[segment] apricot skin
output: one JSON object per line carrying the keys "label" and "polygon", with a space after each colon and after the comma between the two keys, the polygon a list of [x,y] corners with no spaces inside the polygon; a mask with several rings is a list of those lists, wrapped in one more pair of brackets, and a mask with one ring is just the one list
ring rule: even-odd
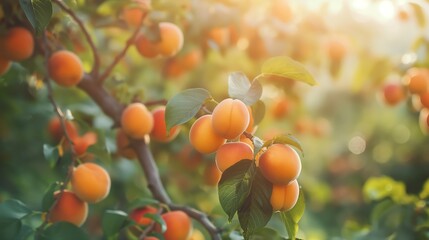
{"label": "apricot skin", "polygon": [[293,181],[286,185],[273,185],[272,194],[270,200],[270,202],[273,208],[273,211],[287,211],[293,208],[297,202],[299,195],[299,186],[297,180],[293,180]]}
{"label": "apricot skin", "polygon": [[427,125],[429,128],[429,116],[428,114],[427,121]]}
{"label": "apricot skin", "polygon": [[162,107],[155,108],[152,112],[153,117],[154,121],[154,126],[151,132],[151,137],[155,140],[161,142],[169,142],[173,140],[179,134],[180,130],[180,126],[174,126],[174,127],[170,129],[169,134],[167,134],[166,124],[165,119],[165,106],[160,106]]}
{"label": "apricot skin", "polygon": [[72,52],[65,50],[61,50],[56,52],[51,55],[48,61],[48,71],[51,78],[59,85],[65,87],[69,87],[77,85],[82,79],[84,73],[82,63],[78,56],[77,56]]}
{"label": "apricot skin", "polygon": [[245,159],[250,160],[254,159],[253,158],[253,150],[248,144],[240,142],[229,142],[231,143],[226,143],[224,144],[217,150],[215,159],[218,169],[222,172],[226,171],[225,170],[241,160]]}
{"label": "apricot skin", "polygon": [[156,44],[159,53],[165,57],[170,57],[174,55],[182,49],[184,42],[184,37],[181,29],[176,26],[175,24],[167,22],[160,22],[159,26],[161,41]]}
{"label": "apricot skin", "polygon": [[420,94],[424,93],[428,91],[429,81],[429,70],[425,69],[414,68],[407,70],[406,76],[406,80],[405,80],[410,92],[414,94]]}
{"label": "apricot skin", "polygon": [[211,153],[217,150],[220,146],[226,142],[226,139],[220,136],[216,133],[212,127],[212,115],[204,115],[195,121],[190,130],[189,135],[189,139],[191,144],[198,152],[206,154]]}
{"label": "apricot skin", "polygon": [[[55,116],[56,117],[51,118],[51,119],[48,124],[48,131],[50,135],[55,142],[59,142],[64,135],[60,120],[59,118]],[[76,138],[78,135],[78,129],[77,127],[73,122],[69,121],[65,121],[65,125],[66,131],[69,137],[72,139]]]}
{"label": "apricot skin", "polygon": [[74,145],[74,150],[77,156],[81,156],[85,154],[88,148],[89,147],[97,142],[97,135],[93,132],[88,132],[81,136],[76,137],[72,140]]}
{"label": "apricot skin", "polygon": [[34,48],[34,39],[30,31],[25,28],[21,27],[14,27],[9,29],[5,36],[0,36],[0,53],[3,58],[13,61],[20,61],[24,60],[28,58],[33,54]]}
{"label": "apricot skin", "polygon": [[420,98],[421,102],[424,107],[429,109],[429,92],[426,92],[422,94],[421,93]]}
{"label": "apricot skin", "polygon": [[137,50],[143,57],[150,58],[154,58],[158,56],[159,54],[158,50],[157,49],[156,44],[151,42],[145,35],[141,34],[137,36],[135,43]]}
{"label": "apricot skin", "polygon": [[96,203],[106,198],[109,193],[110,189],[111,183],[110,177],[106,170],[97,164],[88,162],[89,163],[84,163],[75,168],[72,175],[71,182],[72,188],[78,197],[83,200],[90,203]]}
{"label": "apricot skin", "polygon": [[147,110],[146,106],[140,103],[132,103],[126,107],[122,114],[121,119],[122,128],[126,134],[132,138],[137,139],[144,139],[145,135],[150,133],[153,130],[154,122],[152,114]]}
{"label": "apricot skin", "polygon": [[163,233],[165,240],[186,240],[190,237],[192,230],[192,223],[190,218],[187,214],[182,211],[178,210],[179,211],[171,211],[161,215],[166,224],[167,228],[166,232]]}
{"label": "apricot skin", "polygon": [[[66,221],[71,223],[79,227],[84,223],[87,217],[88,213],[88,204],[79,198],[71,191],[65,190],[62,194],[60,198],[52,209],[49,215],[49,222],[55,222]],[[55,193],[55,198],[58,198],[60,192]]]}
{"label": "apricot skin", "polygon": [[391,106],[393,106],[397,104],[405,98],[405,94],[401,86],[399,85],[391,84],[389,84],[385,86],[383,90],[385,103]]}
{"label": "apricot skin", "polygon": [[239,100],[235,99],[228,98],[220,102],[214,109],[212,115],[212,124],[213,128],[217,134],[227,139],[235,139],[241,135],[247,128],[250,122],[250,118],[248,109],[244,103]]}
{"label": "apricot skin", "polygon": [[301,169],[301,163],[300,158],[296,151],[288,145],[280,144],[273,144],[260,156],[259,161],[259,167],[262,173],[270,182],[274,184],[283,185],[287,184],[291,181],[295,180],[299,176]]}
{"label": "apricot skin", "polygon": [[207,164],[204,170],[204,183],[208,186],[217,186],[217,185],[221,178],[222,173],[215,164]]}

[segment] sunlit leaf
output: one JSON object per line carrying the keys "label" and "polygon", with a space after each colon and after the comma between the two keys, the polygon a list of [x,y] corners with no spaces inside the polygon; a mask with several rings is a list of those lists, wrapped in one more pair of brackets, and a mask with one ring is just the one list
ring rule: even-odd
{"label": "sunlit leaf", "polygon": [[247,77],[243,73],[239,72],[233,72],[228,77],[228,93],[230,97],[238,99],[242,101],[247,105],[252,105],[257,102],[260,98],[262,94],[262,87],[260,83],[256,80],[251,83]]}
{"label": "sunlit leaf", "polygon": [[273,76],[278,78],[289,79],[306,83],[312,86],[317,84],[313,77],[304,66],[300,63],[290,58],[285,56],[275,57],[268,60],[263,64],[261,72],[263,77],[268,77]]}
{"label": "sunlit leaf", "polygon": [[260,123],[264,117],[265,115],[265,104],[260,100],[259,100],[251,106],[253,118],[254,118],[254,125],[256,125]]}
{"label": "sunlit leaf", "polygon": [[429,179],[427,179],[424,184],[422,190],[419,195],[419,196],[421,199],[425,199],[429,197]]}
{"label": "sunlit leaf", "polygon": [[304,194],[302,190],[302,188],[300,188],[299,195],[297,202],[294,207],[290,210],[289,209],[289,213],[295,223],[298,223],[301,219],[304,214],[305,210],[305,199]]}
{"label": "sunlit leaf", "polygon": [[414,11],[415,15],[416,16],[419,27],[424,28],[426,24],[425,14],[421,5],[417,3],[411,2],[407,3],[411,6]]}
{"label": "sunlit leaf", "polygon": [[267,147],[270,145],[279,143],[280,144],[286,144],[292,146],[296,148],[303,153],[304,153],[301,145],[298,139],[294,137],[294,136],[290,134],[285,134],[287,135],[283,135],[277,136],[273,139],[269,141],[266,141],[263,147]]}
{"label": "sunlit leaf", "polygon": [[211,97],[207,90],[200,88],[194,88],[185,90],[176,95],[169,100],[166,106],[165,121],[166,119],[167,132],[173,127],[177,125],[182,124],[188,121],[196,115],[206,100]]}
{"label": "sunlit leaf", "polygon": [[281,219],[282,221],[285,226],[286,230],[287,230],[289,239],[295,240],[296,239],[296,235],[298,231],[298,225],[293,219],[289,212],[282,212],[280,213]]}

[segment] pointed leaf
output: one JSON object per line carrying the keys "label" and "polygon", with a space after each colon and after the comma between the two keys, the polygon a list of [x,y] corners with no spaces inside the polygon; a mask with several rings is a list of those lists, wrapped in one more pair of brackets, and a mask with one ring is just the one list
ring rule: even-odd
{"label": "pointed leaf", "polygon": [[298,231],[298,224],[294,222],[294,221],[289,212],[281,212],[280,214],[282,222],[283,222],[288,233],[288,238],[292,240],[294,240],[296,239],[296,235]]}
{"label": "pointed leaf", "polygon": [[53,224],[46,229],[42,232],[35,238],[38,240],[59,240],[57,239],[66,240],[77,240],[75,239],[84,240],[89,240],[89,238],[85,232],[80,228],[68,222],[58,222]]}
{"label": "pointed leaf", "polygon": [[255,136],[253,137],[254,153],[255,155],[258,154],[258,153],[262,148],[264,144],[263,140],[262,140],[259,138]]}
{"label": "pointed leaf", "polygon": [[145,216],[143,217],[146,217],[153,220],[161,226],[161,232],[163,233],[167,230],[167,226],[164,220],[159,214],[154,214],[148,213],[143,215]]}
{"label": "pointed leaf", "polygon": [[102,227],[103,231],[106,236],[111,236],[116,234],[123,228],[127,226],[127,224],[131,222],[128,217],[128,214],[122,211],[116,210],[106,210],[103,215],[102,220]]}
{"label": "pointed leaf", "polygon": [[57,159],[58,159],[59,155],[59,151],[57,146],[51,146],[47,144],[44,144],[43,147],[43,151],[44,157],[47,161],[51,163],[51,165],[52,167]]}
{"label": "pointed leaf", "polygon": [[266,141],[263,147],[267,147],[270,145],[278,143],[290,145],[296,148],[302,153],[304,153],[301,145],[298,139],[294,137],[294,136],[290,134],[285,134],[287,135],[283,135],[277,136],[273,139],[270,141]]}
{"label": "pointed leaf", "polygon": [[200,88],[194,88],[185,90],[176,95],[169,100],[166,106],[165,118],[167,130],[168,131],[173,127],[177,125],[182,124],[188,121],[196,115],[206,100],[211,97],[207,90]]}
{"label": "pointed leaf", "polygon": [[302,188],[300,188],[299,192],[299,196],[297,202],[294,207],[290,210],[289,209],[289,213],[291,217],[295,223],[298,223],[304,214],[305,210],[305,199],[304,194],[302,190]]}
{"label": "pointed leaf", "polygon": [[228,92],[230,97],[238,99],[242,101],[247,105],[251,105],[257,102],[260,98],[262,94],[262,87],[260,83],[255,79],[251,84],[247,77],[241,72],[234,72],[229,75],[228,80]]}
{"label": "pointed leaf", "polygon": [[44,195],[42,202],[42,211],[46,212],[47,211],[50,209],[53,204],[55,200],[54,196],[54,192],[58,190],[60,186],[59,184],[55,182],[56,183],[51,183]]}
{"label": "pointed leaf", "polygon": [[28,215],[28,214],[32,213],[32,210],[28,208],[25,204],[18,200],[14,199],[8,199],[0,204],[0,219],[21,219]]}
{"label": "pointed leaf", "polygon": [[251,106],[252,110],[252,114],[254,119],[254,125],[256,125],[260,123],[264,117],[265,115],[265,104],[260,100],[259,99],[256,103]]}
{"label": "pointed leaf", "polygon": [[232,166],[224,171],[218,185],[219,200],[222,207],[225,212],[228,216],[230,222],[238,209],[240,209],[244,201],[249,194],[251,185],[253,178],[255,167],[253,161],[246,160],[242,160]]}
{"label": "pointed leaf", "polygon": [[52,5],[51,0],[19,0],[19,2],[27,18],[31,24],[37,34],[38,34],[42,33],[45,28],[48,24],[51,19],[52,15]]}
{"label": "pointed leaf", "polygon": [[425,14],[423,10],[422,6],[417,3],[411,2],[409,2],[409,3],[413,9],[415,14],[414,15],[416,16],[419,27],[424,28],[426,24]]}
{"label": "pointed leaf", "polygon": [[308,84],[312,86],[317,84],[313,77],[302,64],[290,58],[285,56],[275,57],[268,60],[263,64],[261,72],[263,77],[268,77],[273,76],[279,78],[279,77],[285,79],[290,79],[303,82]]}

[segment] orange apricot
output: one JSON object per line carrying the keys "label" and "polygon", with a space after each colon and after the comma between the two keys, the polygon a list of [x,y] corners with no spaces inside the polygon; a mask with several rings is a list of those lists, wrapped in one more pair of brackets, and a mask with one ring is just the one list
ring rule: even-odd
{"label": "orange apricot", "polygon": [[253,132],[255,129],[254,123],[254,119],[252,110],[250,106],[246,107],[248,108],[249,114],[249,123],[246,129],[244,130],[249,133],[253,133]]}
{"label": "orange apricot", "polygon": [[[48,124],[48,131],[51,137],[55,142],[59,142],[64,135],[63,129],[62,128],[60,119],[56,116],[52,118],[51,119]],[[74,122],[65,120],[65,124],[66,132],[71,139],[75,139],[78,135],[78,129]]]}
{"label": "orange apricot", "polygon": [[202,232],[197,229],[194,229],[192,232],[190,237],[189,240],[205,240],[205,238]]}
{"label": "orange apricot", "polygon": [[212,115],[204,115],[195,121],[192,126],[189,133],[189,139],[192,146],[198,151],[205,154],[211,153],[217,150],[220,146],[226,142],[226,139],[217,134],[214,130],[212,126]]}
{"label": "orange apricot", "polygon": [[73,139],[72,138],[74,150],[77,156],[81,156],[85,154],[88,148],[89,147],[97,142],[97,137],[96,133],[92,132],[87,132],[82,136],[78,136]]}
{"label": "orange apricot", "polygon": [[429,115],[428,113],[427,119],[426,123],[427,122],[428,129],[429,127]]}
{"label": "orange apricot", "polygon": [[1,57],[0,58],[0,76],[6,73],[9,69],[11,65],[11,61],[5,59]]}
{"label": "orange apricot", "polygon": [[250,121],[250,117],[248,109],[244,103],[241,100],[228,98],[220,102],[214,109],[212,115],[212,124],[213,128],[217,134],[227,139],[234,139],[238,137],[245,131],[248,126]]}
{"label": "orange apricot", "polygon": [[150,206],[145,206],[143,207],[137,208],[132,211],[130,215],[131,219],[132,219],[139,225],[144,226],[148,225],[153,221],[152,219],[145,216],[145,214],[155,214],[159,211],[154,207]]}
{"label": "orange apricot", "polygon": [[85,221],[87,217],[88,213],[88,204],[76,196],[76,194],[68,190],[64,190],[64,192],[60,195],[60,192],[53,193],[55,198],[61,197],[60,198],[53,207],[48,216],[50,222],[57,222],[64,221],[69,222],[77,226],[81,226]]}
{"label": "orange apricot", "polygon": [[110,176],[106,170],[97,164],[88,162],[80,165],[74,169],[71,179],[71,183],[72,189],[80,199],[90,203],[96,203],[106,198],[109,193],[111,184]]}
{"label": "orange apricot", "polygon": [[157,48],[155,43],[151,42],[144,34],[140,34],[136,37],[135,44],[135,45],[138,51],[143,57],[150,58],[154,58],[158,56],[159,54],[159,52]]}
{"label": "orange apricot", "polygon": [[424,107],[429,109],[429,92],[426,92],[420,95],[420,100],[422,104]]}
{"label": "orange apricot", "polygon": [[149,10],[150,6],[150,0],[134,0],[129,6],[125,7],[122,11],[122,17],[125,22],[130,26],[137,27],[141,22],[146,12]]}
{"label": "orange apricot", "polygon": [[218,169],[222,172],[236,163],[244,159],[248,160],[252,160],[253,158],[253,150],[248,144],[240,142],[229,142],[231,143],[226,143],[219,147],[219,148],[216,153],[215,159]]}
{"label": "orange apricot", "polygon": [[84,72],[82,63],[79,57],[72,52],[65,50],[61,50],[56,52],[51,55],[48,61],[48,71],[51,78],[58,84],[65,87],[70,87],[78,84],[82,80]]}
{"label": "orange apricot", "polygon": [[208,186],[217,186],[217,185],[221,178],[222,173],[215,164],[210,163],[205,166],[204,173],[203,178],[204,176],[204,183]]}
{"label": "orange apricot", "polygon": [[169,133],[167,133],[165,118],[165,106],[161,106],[152,110],[152,112],[153,117],[154,121],[154,125],[150,135],[154,140],[161,142],[169,142],[171,141],[179,134],[180,130],[180,126],[174,126],[174,127],[170,129]]}
{"label": "orange apricot", "polygon": [[201,51],[197,49],[194,49],[188,52],[180,58],[181,65],[182,65],[184,69],[189,71],[190,70],[194,69],[202,60],[202,56]]}
{"label": "orange apricot", "polygon": [[154,120],[152,115],[147,109],[145,105],[141,103],[132,103],[126,107],[122,114],[121,119],[122,128],[126,134],[132,138],[137,139],[144,139],[146,134],[148,134],[152,131],[154,124]]}
{"label": "orange apricot", "polygon": [[405,78],[405,82],[408,87],[409,91],[414,94],[420,94],[424,93],[428,91],[429,83],[429,70],[421,68],[412,68],[407,71]]}
{"label": "orange apricot", "polygon": [[229,28],[225,27],[215,27],[217,28],[212,28],[208,33],[208,38],[215,43],[219,47],[223,47],[227,45],[228,44],[229,34]]}
{"label": "orange apricot", "polygon": [[176,25],[172,23],[166,22],[159,23],[160,36],[161,40],[157,43],[156,44],[159,53],[165,57],[170,57],[174,55],[182,49],[184,42],[184,38],[182,30]]}
{"label": "orange apricot", "polygon": [[387,105],[393,106],[397,104],[405,98],[405,93],[402,87],[402,86],[395,84],[386,84],[383,89],[384,99]]}
{"label": "orange apricot", "polygon": [[285,98],[281,98],[279,99],[278,99],[273,103],[271,111],[271,115],[276,119],[281,119],[287,116],[289,112],[290,108],[290,104],[288,100]]}
{"label": "orange apricot", "polygon": [[179,151],[178,157],[182,165],[188,170],[194,170],[198,167],[200,166],[203,161],[203,155],[200,153],[194,150],[194,149],[191,145],[188,145],[184,146],[180,152]]}
{"label": "orange apricot", "polygon": [[259,167],[264,177],[274,184],[284,185],[295,179],[299,176],[301,169],[301,163],[300,158],[297,152],[291,147],[287,145],[281,144],[273,144],[260,156],[259,161]]}
{"label": "orange apricot", "polygon": [[254,149],[254,145],[252,140],[244,135],[243,133],[240,137],[240,142],[247,144],[252,148],[253,151]]}
{"label": "orange apricot", "polygon": [[297,202],[299,195],[299,186],[297,180],[292,181],[286,185],[278,185],[274,184],[273,186],[272,193],[270,198],[270,202],[273,208],[273,211],[287,211],[293,208]]}
{"label": "orange apricot", "polygon": [[161,215],[167,227],[167,229],[163,234],[165,240],[185,240],[189,239],[190,236],[192,231],[192,222],[190,218],[185,212],[178,210],[176,211],[172,211],[165,213]]}
{"label": "orange apricot", "polygon": [[347,53],[347,47],[345,39],[344,39],[340,37],[334,37],[330,39],[329,39],[327,43],[327,51],[329,58],[333,61],[340,61],[344,58]]}
{"label": "orange apricot", "polygon": [[123,130],[121,129],[119,129],[116,136],[116,142],[117,150],[118,154],[128,159],[134,159],[137,157],[136,153],[132,147],[130,146],[130,142],[127,136]]}
{"label": "orange apricot", "polygon": [[31,32],[25,28],[21,27],[14,27],[9,29],[5,35],[0,36],[0,55],[4,58],[13,61],[20,61],[24,60],[28,58],[33,54],[34,48],[34,40],[33,36]]}
{"label": "orange apricot", "polygon": [[183,67],[177,59],[172,59],[166,62],[163,70],[166,76],[167,76],[170,78],[178,78],[184,74],[185,73],[185,69]]}

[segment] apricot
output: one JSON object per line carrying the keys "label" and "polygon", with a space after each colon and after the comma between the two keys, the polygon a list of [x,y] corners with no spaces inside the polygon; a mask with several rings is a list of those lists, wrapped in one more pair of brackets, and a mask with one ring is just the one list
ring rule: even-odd
{"label": "apricot", "polygon": [[240,137],[240,142],[247,144],[253,151],[254,149],[254,145],[252,140],[244,135],[243,133]]}
{"label": "apricot", "polygon": [[395,84],[386,84],[383,89],[384,99],[387,105],[393,106],[397,104],[405,98],[405,93],[402,87],[402,86]]}
{"label": "apricot", "polygon": [[0,58],[0,76],[6,73],[9,69],[11,65],[11,61],[4,59],[1,57]]}
{"label": "apricot", "polygon": [[226,142],[226,139],[217,134],[214,130],[212,126],[212,115],[204,115],[195,121],[192,126],[189,133],[189,139],[191,144],[198,152],[206,154],[211,153],[217,150],[220,146]]}
{"label": "apricot", "polygon": [[297,180],[292,180],[289,184],[285,185],[278,185],[274,184],[273,187],[270,202],[273,208],[273,211],[287,211],[291,209],[296,205],[299,195],[299,186]]}
{"label": "apricot", "polygon": [[254,123],[254,119],[251,107],[250,106],[246,107],[248,108],[249,114],[249,123],[246,129],[245,128],[245,132],[252,133],[255,129]]}
{"label": "apricot", "polygon": [[273,3],[271,7],[271,14],[276,18],[286,23],[290,22],[293,18],[293,13],[291,8],[287,1],[283,0],[276,0],[278,1],[273,1]]}
{"label": "apricot", "polygon": [[422,94],[428,91],[429,83],[429,70],[421,68],[412,68],[407,71],[405,78],[405,82],[408,87],[409,91],[414,94]]}
{"label": "apricot", "polygon": [[219,147],[219,149],[217,150],[215,158],[216,164],[218,168],[221,172],[223,172],[228,168],[235,164],[241,160],[245,159],[248,160],[252,160],[253,158],[253,150],[248,144],[240,142],[229,142],[231,143],[226,143]]}
{"label": "apricot", "polygon": [[184,38],[182,30],[179,27],[172,23],[166,22],[160,22],[159,25],[160,35],[161,41],[155,44],[157,48],[159,53],[165,57],[170,57],[174,55],[182,49],[184,42]]}
{"label": "apricot", "polygon": [[154,124],[154,120],[152,115],[147,109],[145,105],[141,103],[132,103],[126,107],[122,114],[121,119],[122,128],[126,134],[132,138],[137,139],[144,139],[146,134],[148,134],[152,131]]}
{"label": "apricot", "polygon": [[221,178],[222,173],[215,164],[210,164],[212,163],[208,164],[207,164],[204,170],[204,183],[208,186],[217,186],[217,185]]}
{"label": "apricot", "polygon": [[420,95],[420,100],[422,104],[424,107],[429,109],[429,92],[426,92]]}
{"label": "apricot", "polygon": [[205,238],[202,232],[197,229],[194,229],[192,232],[190,237],[189,240],[205,240]]}
{"label": "apricot", "polygon": [[83,67],[82,63],[79,57],[72,52],[65,50],[61,50],[56,52],[51,55],[48,61],[48,71],[51,78],[58,84],[65,87],[70,87],[78,84],[82,79],[84,74]]}
{"label": "apricot", "polygon": [[246,106],[241,100],[228,98],[220,102],[214,109],[212,115],[212,126],[216,133],[224,138],[229,139],[234,139],[240,136],[247,128],[249,124],[250,120],[250,115],[248,110]]}
{"label": "apricot", "polygon": [[137,27],[141,23],[146,12],[149,10],[151,2],[150,0],[134,0],[130,5],[130,6],[125,7],[122,11],[122,17],[125,22],[130,26]]}
{"label": "apricot", "polygon": [[208,38],[215,43],[219,47],[224,47],[228,44],[229,34],[229,28],[223,27],[215,27],[217,28],[212,28],[208,33]]}
{"label": "apricot", "polygon": [[138,51],[143,57],[150,58],[154,58],[158,56],[159,54],[159,52],[157,48],[155,43],[152,43],[144,34],[140,34],[136,37],[135,44],[135,45]]}
{"label": "apricot", "polygon": [[171,59],[165,63],[164,70],[165,75],[169,77],[170,78],[178,78],[184,74],[185,72],[185,70],[178,60],[174,59]]}
{"label": "apricot", "polygon": [[[69,222],[77,226],[81,226],[85,221],[87,217],[88,213],[88,204],[76,196],[76,194],[68,190],[64,190],[60,198],[53,207],[48,216],[50,222],[57,222],[64,221]],[[60,196],[60,192],[54,193],[54,197],[57,198]]]}
{"label": "apricot", "polygon": [[429,127],[429,115],[428,113],[427,119],[426,123],[427,122],[428,129]]}
{"label": "apricot", "polygon": [[341,61],[345,56],[347,52],[347,45],[345,39],[344,39],[340,37],[334,37],[330,39],[329,39],[327,43],[327,49],[328,57],[333,61]]}
{"label": "apricot", "polygon": [[21,27],[14,27],[9,29],[5,35],[0,36],[0,55],[4,58],[13,61],[20,61],[24,60],[28,58],[33,54],[34,48],[34,40],[33,36],[31,32],[25,28]]}
{"label": "apricot", "polygon": [[82,136],[78,136],[73,139],[72,138],[74,150],[77,156],[81,156],[85,154],[88,148],[89,147],[93,145],[97,142],[97,137],[96,133],[92,132],[87,132]]}
{"label": "apricot", "polygon": [[287,145],[281,144],[273,144],[260,156],[259,161],[259,167],[262,173],[271,183],[280,185],[284,185],[295,179],[299,176],[301,169],[301,163],[300,158],[297,152],[291,147]]}
{"label": "apricot", "polygon": [[287,116],[289,112],[290,108],[290,106],[289,101],[285,98],[279,98],[273,103],[271,111],[271,115],[276,119],[281,119]]}
{"label": "apricot", "polygon": [[[64,134],[61,124],[60,117],[59,119],[56,115],[55,117],[51,118],[48,124],[48,131],[52,139],[56,142],[58,142],[63,138]],[[78,129],[74,122],[66,120],[65,123],[66,132],[71,139],[75,139],[78,135]]]}
{"label": "apricot", "polygon": [[180,152],[179,151],[178,157],[182,165],[188,170],[194,170],[198,167],[200,166],[203,161],[203,155],[200,153],[194,150],[194,149],[191,145],[188,145],[184,146]]}
{"label": "apricot", "polygon": [[80,199],[90,203],[96,203],[106,198],[109,193],[111,184],[110,176],[106,170],[97,164],[88,162],[80,165],[74,169],[71,179],[71,183],[72,189]]}
{"label": "apricot", "polygon": [[169,133],[167,133],[165,118],[165,106],[160,106],[160,107],[153,109],[152,112],[153,117],[154,121],[154,125],[150,135],[154,140],[161,142],[169,142],[171,141],[179,134],[180,130],[180,126],[174,126],[174,127],[170,129]]}
{"label": "apricot", "polygon": [[190,236],[192,231],[192,222],[190,218],[185,212],[178,210],[176,211],[171,211],[161,215],[167,227],[167,229],[163,234],[165,240],[185,240],[189,239]]}
{"label": "apricot", "polygon": [[192,70],[201,63],[202,59],[202,55],[200,50],[196,49],[194,49],[188,52],[180,58],[181,66],[186,70]]}
{"label": "apricot", "polygon": [[119,129],[116,136],[116,142],[117,150],[118,154],[126,158],[130,159],[134,159],[137,157],[136,153],[132,147],[130,146],[130,142],[127,136],[123,130],[121,129]]}
{"label": "apricot", "polygon": [[145,216],[145,214],[157,214],[158,210],[154,207],[150,206],[146,206],[138,208],[137,208],[132,211],[130,215],[130,216],[138,225],[145,226],[150,224],[153,220],[150,218]]}

